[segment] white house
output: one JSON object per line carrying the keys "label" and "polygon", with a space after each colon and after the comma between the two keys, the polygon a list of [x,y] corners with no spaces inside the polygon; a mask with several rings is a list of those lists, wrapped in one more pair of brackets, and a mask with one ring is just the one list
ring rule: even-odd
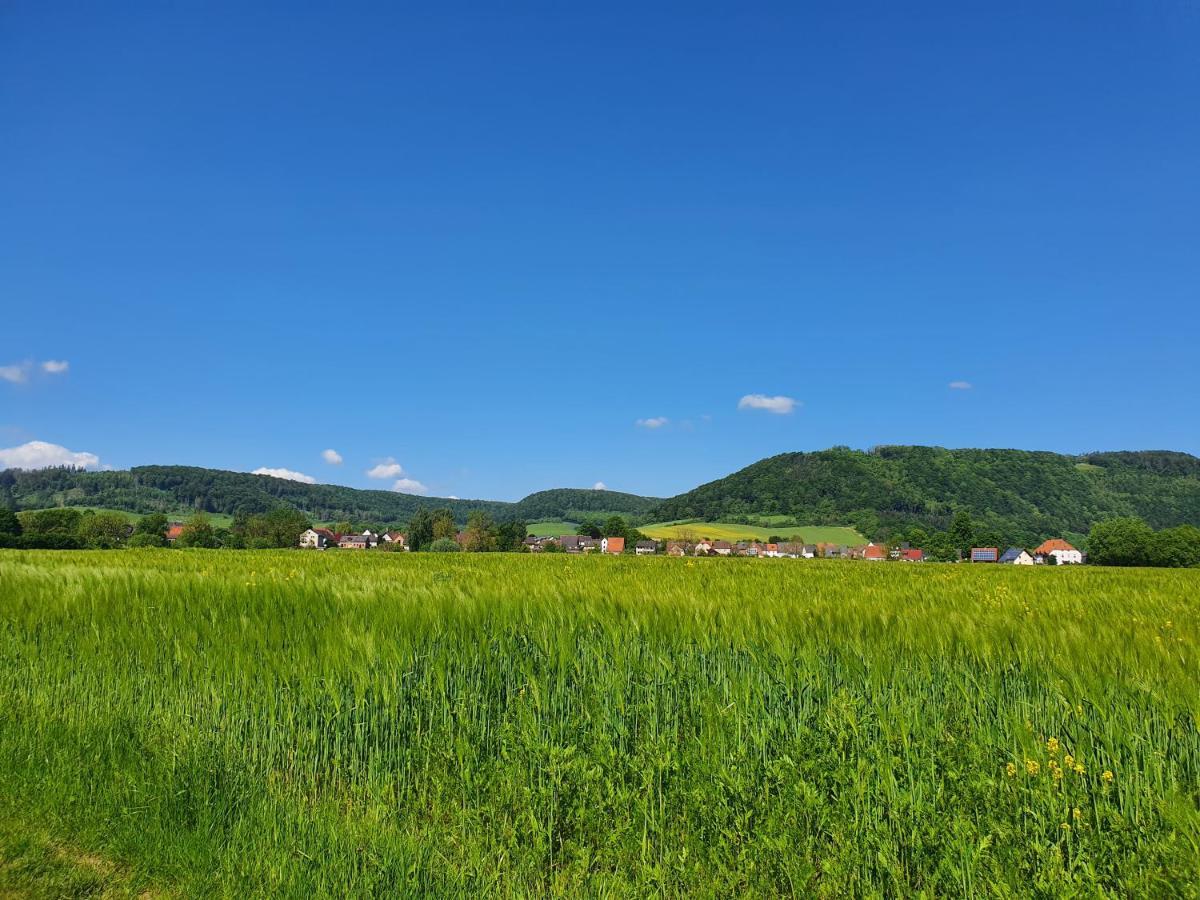
{"label": "white house", "polygon": [[1063,539],[1051,539],[1044,542],[1034,550],[1034,557],[1053,557],[1059,565],[1071,564],[1081,564],[1083,561],[1082,552]]}
{"label": "white house", "polygon": [[998,562],[1003,564],[1024,565],[1033,565],[1035,561],[1033,557],[1025,550],[1021,548],[1010,548],[999,558]]}
{"label": "white house", "polygon": [[302,548],[323,550],[330,546],[336,545],[338,541],[338,535],[326,528],[309,528],[300,534],[299,545]]}

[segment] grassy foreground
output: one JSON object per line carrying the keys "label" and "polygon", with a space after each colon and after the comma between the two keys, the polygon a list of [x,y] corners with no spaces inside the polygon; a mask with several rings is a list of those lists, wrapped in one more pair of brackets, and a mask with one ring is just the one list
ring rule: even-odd
{"label": "grassy foreground", "polygon": [[1200,881],[1199,572],[503,555],[306,554],[298,552],[146,551],[54,553],[0,551],[0,895],[433,896],[1001,895],[1195,895]]}

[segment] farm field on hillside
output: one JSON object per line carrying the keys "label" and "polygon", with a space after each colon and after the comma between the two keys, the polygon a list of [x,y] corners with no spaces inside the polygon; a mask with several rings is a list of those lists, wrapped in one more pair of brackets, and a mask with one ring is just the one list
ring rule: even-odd
{"label": "farm field on hillside", "polygon": [[537,895],[581,896],[1184,895],[1200,880],[1199,572],[611,557],[132,550],[108,552],[0,551],[0,895],[360,896]]}
{"label": "farm field on hillside", "polygon": [[537,536],[553,536],[572,535],[576,533],[577,523],[558,521],[546,521],[527,524],[527,534]]}
{"label": "farm field on hillside", "polygon": [[834,526],[789,526],[763,527],[726,523],[691,522],[687,523],[661,523],[642,526],[638,529],[651,538],[658,540],[669,540],[687,536],[717,540],[751,540],[766,541],[770,537],[776,535],[790,540],[802,538],[806,543],[832,543],[852,546],[865,544],[868,540],[853,528]]}

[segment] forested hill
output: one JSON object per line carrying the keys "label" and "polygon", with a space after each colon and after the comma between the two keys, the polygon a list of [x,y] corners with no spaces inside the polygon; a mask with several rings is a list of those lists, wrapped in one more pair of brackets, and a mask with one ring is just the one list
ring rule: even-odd
{"label": "forested hill", "polygon": [[557,519],[575,520],[601,514],[620,513],[632,519],[640,519],[661,500],[606,490],[560,489],[535,493],[516,503],[479,500],[454,500],[322,484],[313,485],[261,475],[184,466],[144,466],[125,471],[93,472],[64,468],[31,471],[7,470],[0,473],[0,506],[28,509],[58,506],[98,506],[142,513],[163,512],[174,514],[189,510],[231,514],[255,514],[283,506],[298,508],[316,521],[365,521],[383,524],[403,524],[420,508],[450,508],[461,522],[471,510],[482,509],[499,521]]}
{"label": "forested hill", "polygon": [[1200,459],[1187,454],[1165,451],[1095,453],[1077,456],[1015,450],[957,450],[912,446],[882,446],[866,452],[841,448],[809,453],[789,453],[765,459],[735,473],[663,502],[655,512],[656,518],[725,521],[770,515],[788,515],[805,524],[853,524],[866,534],[877,536],[907,525],[941,529],[946,527],[956,509],[968,509],[976,520],[1013,541],[1032,542],[1051,535],[1086,532],[1095,521],[1118,515],[1138,515],[1155,527],[1200,523]]}

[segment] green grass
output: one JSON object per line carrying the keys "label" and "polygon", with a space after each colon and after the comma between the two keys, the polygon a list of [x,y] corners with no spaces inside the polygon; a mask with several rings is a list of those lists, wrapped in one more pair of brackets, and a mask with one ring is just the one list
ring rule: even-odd
{"label": "green grass", "polygon": [[527,526],[527,534],[538,536],[551,536],[572,535],[576,533],[577,523],[557,521],[544,521],[532,523]]}
{"label": "green grass", "polygon": [[732,541],[745,540],[765,541],[772,536],[780,536],[790,540],[802,538],[806,543],[832,543],[850,546],[866,544],[866,538],[853,528],[834,526],[788,526],[762,527],[725,523],[691,522],[687,523],[662,523],[640,526],[639,530],[648,536],[657,540],[666,540],[690,537]]}
{"label": "green grass", "polygon": [[359,896],[1189,896],[1200,881],[1200,655],[1200,572],[522,555],[166,551],[0,552],[0,896]]}

